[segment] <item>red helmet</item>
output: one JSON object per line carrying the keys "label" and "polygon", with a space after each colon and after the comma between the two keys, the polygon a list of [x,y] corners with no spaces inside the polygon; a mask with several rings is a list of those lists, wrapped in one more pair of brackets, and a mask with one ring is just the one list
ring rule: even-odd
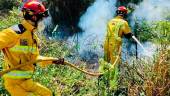
{"label": "red helmet", "polygon": [[125,6],[121,6],[119,7],[118,7],[117,11],[121,12],[125,14],[129,13],[128,12],[127,8]]}
{"label": "red helmet", "polygon": [[28,2],[26,2],[23,7],[22,10],[23,11],[30,11],[34,13],[31,15],[40,15],[41,13],[42,17],[47,17],[48,15],[47,9],[45,8],[43,4],[42,4],[36,0]]}

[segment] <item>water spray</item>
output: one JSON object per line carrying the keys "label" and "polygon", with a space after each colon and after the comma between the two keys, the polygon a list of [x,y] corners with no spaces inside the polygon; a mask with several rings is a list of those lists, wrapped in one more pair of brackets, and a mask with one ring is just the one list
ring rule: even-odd
{"label": "water spray", "polygon": [[137,42],[137,44],[141,45],[139,46],[145,51],[143,52],[147,52],[147,51],[137,38],[134,36],[131,37]]}
{"label": "water spray", "polygon": [[56,36],[55,32],[57,31],[59,25],[57,24],[53,30],[52,33],[52,37],[55,37]]}
{"label": "water spray", "polygon": [[58,23],[53,30],[52,32],[53,32],[57,31],[58,27]]}

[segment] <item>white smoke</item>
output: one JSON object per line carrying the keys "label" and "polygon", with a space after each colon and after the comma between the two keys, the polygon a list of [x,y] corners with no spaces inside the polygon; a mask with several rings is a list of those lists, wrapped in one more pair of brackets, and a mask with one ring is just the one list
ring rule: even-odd
{"label": "white smoke", "polygon": [[84,31],[80,37],[80,53],[81,53],[86,50],[86,51],[90,49],[91,50],[95,51],[96,54],[96,51],[98,55],[100,54],[101,56],[102,48],[101,49],[100,45],[103,44],[103,40],[105,36],[106,32],[106,28],[108,20],[109,20],[114,17],[113,16],[115,11],[115,8],[116,0],[96,0],[87,10],[86,12],[80,19],[79,25],[83,30]]}
{"label": "white smoke", "polygon": [[165,20],[166,18],[166,14],[164,13],[168,13],[166,12],[170,11],[170,0],[145,0],[139,4],[133,14],[132,19],[133,19],[132,21],[137,18],[137,19],[141,20],[144,19],[150,22],[155,21]]}

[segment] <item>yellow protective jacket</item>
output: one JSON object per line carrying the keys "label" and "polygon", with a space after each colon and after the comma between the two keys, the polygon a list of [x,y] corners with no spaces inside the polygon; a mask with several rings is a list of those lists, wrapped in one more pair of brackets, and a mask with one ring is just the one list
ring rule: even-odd
{"label": "yellow protective jacket", "polygon": [[[7,69],[14,67],[19,64],[23,64],[30,61],[30,60],[35,61],[38,59],[39,55],[39,50],[38,48],[39,44],[39,40],[35,33],[34,33],[36,30],[36,28],[30,24],[25,20],[24,19],[20,25],[24,28],[23,29],[19,29],[18,25],[15,25],[11,27],[0,32],[0,50],[2,50],[4,55],[5,61],[4,67],[3,65],[4,70]],[[8,77],[14,78],[16,77],[17,79],[17,73],[19,73],[26,72],[22,75],[24,75],[30,72],[34,72],[35,65],[33,64],[28,64],[30,65],[25,66],[14,71],[12,72],[14,73],[6,73],[11,76]],[[42,64],[47,63],[45,64],[49,64],[53,62],[51,61],[49,62],[42,62]],[[31,76],[27,77],[30,78],[30,77]]]}
{"label": "yellow protective jacket", "polygon": [[121,50],[122,38],[124,34],[127,34],[131,32],[131,30],[127,22],[128,21],[126,21],[120,16],[118,16],[108,22],[107,27],[107,33],[106,38],[104,44],[104,57],[105,61],[106,61],[113,64],[116,58],[119,54],[118,52],[121,52],[118,50]]}

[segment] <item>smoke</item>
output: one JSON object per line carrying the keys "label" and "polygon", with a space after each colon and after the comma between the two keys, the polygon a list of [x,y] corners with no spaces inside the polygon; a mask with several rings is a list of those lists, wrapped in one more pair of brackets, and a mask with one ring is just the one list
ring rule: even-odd
{"label": "smoke", "polygon": [[[138,5],[137,5],[135,10],[132,15],[131,20],[131,24],[133,29],[134,28],[135,22],[135,20],[139,21],[138,23],[142,22],[144,20],[148,22],[148,24],[152,24],[152,22],[160,21],[162,20],[166,20],[167,18],[166,14],[167,16],[168,10],[170,13],[170,0],[143,0],[143,2],[142,2]],[[158,46],[157,46],[151,42],[147,42],[143,43],[143,45],[148,52],[144,52],[144,49],[143,51],[139,45],[137,52],[138,50],[138,54],[139,56],[137,57],[142,57],[142,56],[146,57],[147,56],[152,57],[155,53],[156,50]],[[135,45],[130,46],[134,48]]]}
{"label": "smoke", "polygon": [[170,0],[145,0],[139,4],[133,14],[132,18],[133,20],[137,18],[137,19],[141,20],[143,19],[150,22],[155,21],[165,20],[166,18],[166,14],[164,13],[167,13],[170,9]]}
{"label": "smoke", "polygon": [[[116,0],[96,0],[87,10],[85,14],[80,18],[79,27],[84,31],[80,36],[79,38],[80,50],[79,50],[82,55],[86,55],[83,53],[89,52],[93,54],[92,56],[93,58],[94,54],[99,55],[104,55],[100,52],[103,52],[103,48],[99,45],[101,45],[103,44],[103,40],[105,36],[106,32],[106,28],[108,20],[109,20],[114,17],[113,16],[115,11],[115,8]],[[86,56],[90,59],[91,57]]]}

